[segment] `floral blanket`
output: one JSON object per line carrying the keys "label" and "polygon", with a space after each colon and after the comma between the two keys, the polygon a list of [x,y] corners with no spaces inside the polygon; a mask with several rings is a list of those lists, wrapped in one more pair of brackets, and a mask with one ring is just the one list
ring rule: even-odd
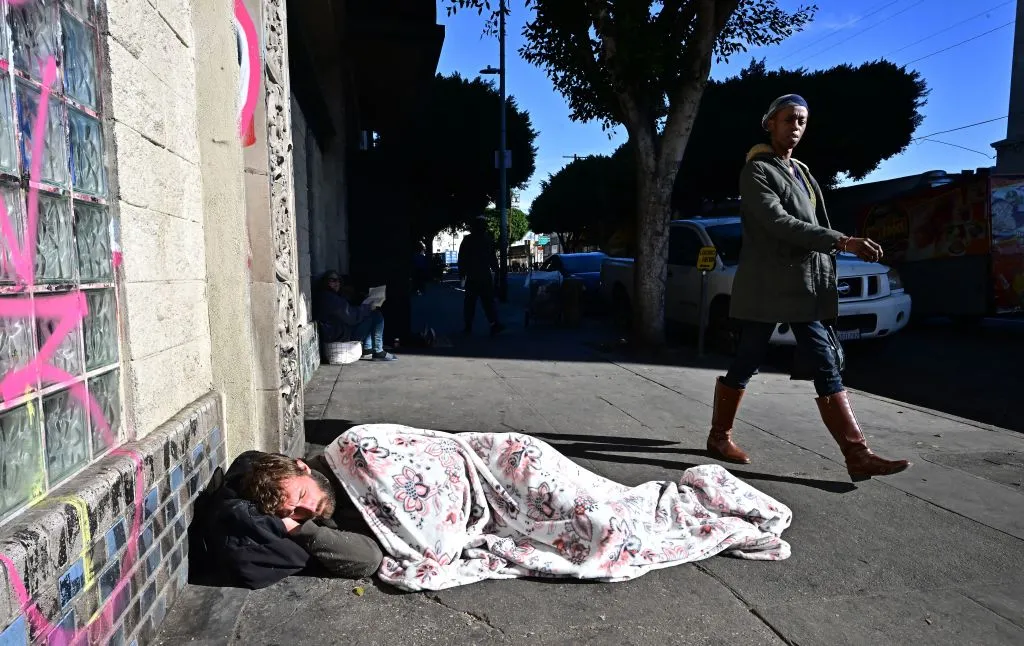
{"label": "floral blanket", "polygon": [[438,590],[483,580],[522,577],[568,577],[616,582],[638,577],[650,570],[703,559],[721,553],[748,559],[781,560],[790,556],[790,545],[779,537],[790,524],[793,513],[784,505],[753,488],[716,464],[687,469],[678,484],[666,480],[627,487],[585,470],[541,440],[522,434],[463,433],[458,435],[388,424],[355,426],[326,448],[326,459],[388,553],[377,575],[383,580],[405,590]]}

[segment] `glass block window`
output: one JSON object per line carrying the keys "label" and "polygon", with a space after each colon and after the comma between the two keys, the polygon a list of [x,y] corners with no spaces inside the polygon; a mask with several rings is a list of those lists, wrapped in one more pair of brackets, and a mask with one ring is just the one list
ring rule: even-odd
{"label": "glass block window", "polygon": [[[118,327],[118,292],[115,282],[112,233],[115,227],[108,205],[107,147],[104,138],[99,45],[96,17],[103,8],[103,0],[35,0],[14,7],[0,1],[0,202],[5,210],[0,216],[0,522],[29,505],[122,441]],[[32,133],[40,117],[45,117],[39,151],[34,150]],[[56,70],[46,99],[45,70],[52,61]]]}

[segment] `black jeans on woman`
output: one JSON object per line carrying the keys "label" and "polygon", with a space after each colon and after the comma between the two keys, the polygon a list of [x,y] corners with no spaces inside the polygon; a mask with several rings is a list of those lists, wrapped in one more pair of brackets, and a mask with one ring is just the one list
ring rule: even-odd
{"label": "black jeans on woman", "polygon": [[[840,373],[836,361],[835,351],[830,342],[826,328],[821,322],[790,323],[800,352],[812,362],[814,386],[819,397],[831,396],[844,390]],[[744,390],[750,380],[758,371],[768,351],[771,337],[777,324],[749,321],[740,321],[740,340],[737,354],[722,382],[735,390]]]}

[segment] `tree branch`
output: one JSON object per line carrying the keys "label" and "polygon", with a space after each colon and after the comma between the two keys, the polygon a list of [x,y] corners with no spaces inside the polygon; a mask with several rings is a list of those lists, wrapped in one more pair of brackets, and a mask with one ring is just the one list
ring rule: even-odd
{"label": "tree branch", "polygon": [[696,0],[696,23],[683,64],[683,75],[678,86],[669,97],[671,109],[663,135],[661,153],[658,160],[659,172],[663,172],[672,167],[677,169],[700,104],[699,100],[710,73],[712,55],[717,37],[736,9],[741,0]]}
{"label": "tree branch", "polygon": [[602,55],[612,83],[612,88],[625,118],[623,122],[631,136],[636,137],[644,136],[649,127],[642,109],[633,93],[631,88],[621,77],[616,68],[615,57],[617,53],[617,45],[608,16],[608,8],[606,3],[599,0],[587,0],[587,7],[591,14],[594,28],[602,44]]}

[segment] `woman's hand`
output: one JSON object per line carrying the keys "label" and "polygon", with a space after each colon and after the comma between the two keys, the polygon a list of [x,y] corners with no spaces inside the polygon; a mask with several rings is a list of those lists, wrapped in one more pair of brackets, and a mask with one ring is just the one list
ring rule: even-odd
{"label": "woman's hand", "polygon": [[864,261],[871,262],[879,262],[882,258],[884,254],[882,247],[877,243],[867,238],[846,238],[840,242],[840,249],[854,254]]}
{"label": "woman's hand", "polygon": [[301,523],[289,517],[282,518],[287,534],[293,534],[301,527]]}

